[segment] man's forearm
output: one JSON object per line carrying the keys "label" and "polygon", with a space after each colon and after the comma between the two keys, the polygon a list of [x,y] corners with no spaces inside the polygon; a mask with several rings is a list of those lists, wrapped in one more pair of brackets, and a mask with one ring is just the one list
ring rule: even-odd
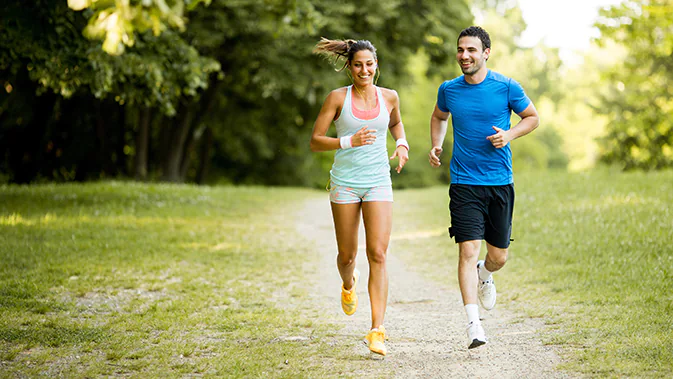
{"label": "man's forearm", "polygon": [[436,117],[431,117],[431,137],[432,147],[442,146],[447,130],[447,126],[448,122],[447,120],[443,120]]}
{"label": "man's forearm", "polygon": [[511,128],[509,132],[510,132],[511,140],[515,139],[528,134],[538,127],[539,123],[539,118],[534,116],[530,116],[522,119],[515,126]]}

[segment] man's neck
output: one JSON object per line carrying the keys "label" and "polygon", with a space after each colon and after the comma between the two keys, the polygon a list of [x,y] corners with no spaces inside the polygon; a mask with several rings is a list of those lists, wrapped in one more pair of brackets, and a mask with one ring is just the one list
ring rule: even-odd
{"label": "man's neck", "polygon": [[471,75],[464,75],[466,82],[470,84],[478,84],[484,81],[488,73],[488,69],[486,67],[482,67],[480,70],[475,73]]}

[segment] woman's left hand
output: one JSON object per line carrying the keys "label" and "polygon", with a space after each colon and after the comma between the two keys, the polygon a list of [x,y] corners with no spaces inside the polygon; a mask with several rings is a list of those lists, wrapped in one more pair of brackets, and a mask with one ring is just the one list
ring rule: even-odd
{"label": "woman's left hand", "polygon": [[409,158],[407,148],[401,145],[396,148],[394,154],[389,158],[392,160],[397,157],[399,158],[398,166],[397,166],[395,170],[399,174]]}

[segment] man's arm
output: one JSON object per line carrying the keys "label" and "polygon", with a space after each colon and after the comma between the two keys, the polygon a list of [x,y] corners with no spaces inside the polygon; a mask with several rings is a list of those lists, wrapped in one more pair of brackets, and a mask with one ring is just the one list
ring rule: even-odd
{"label": "man's arm", "polygon": [[531,132],[539,126],[539,116],[533,103],[531,102],[528,107],[518,114],[521,119],[516,125],[508,130],[504,130],[495,126],[492,127],[497,133],[486,138],[497,148],[501,148],[507,145],[511,141],[527,134]]}
{"label": "man's arm", "polygon": [[439,158],[442,152],[442,147],[447,130],[448,120],[450,113],[448,112],[442,112],[436,105],[432,115],[430,123],[431,129],[431,137],[432,147],[429,154],[429,158],[430,164],[434,167],[438,167],[442,164]]}

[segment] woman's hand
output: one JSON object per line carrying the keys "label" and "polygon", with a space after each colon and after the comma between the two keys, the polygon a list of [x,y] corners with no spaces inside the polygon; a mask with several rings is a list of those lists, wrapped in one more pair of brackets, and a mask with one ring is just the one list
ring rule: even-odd
{"label": "woman's hand", "polygon": [[351,136],[351,143],[352,147],[356,147],[365,145],[369,145],[373,144],[376,139],[375,129],[367,129],[367,126],[363,126],[360,130],[358,130],[355,134]]}
{"label": "woman's hand", "polygon": [[407,148],[401,145],[396,148],[394,153],[390,158],[391,160],[397,157],[399,158],[398,166],[397,166],[395,170],[399,174],[409,158]]}

